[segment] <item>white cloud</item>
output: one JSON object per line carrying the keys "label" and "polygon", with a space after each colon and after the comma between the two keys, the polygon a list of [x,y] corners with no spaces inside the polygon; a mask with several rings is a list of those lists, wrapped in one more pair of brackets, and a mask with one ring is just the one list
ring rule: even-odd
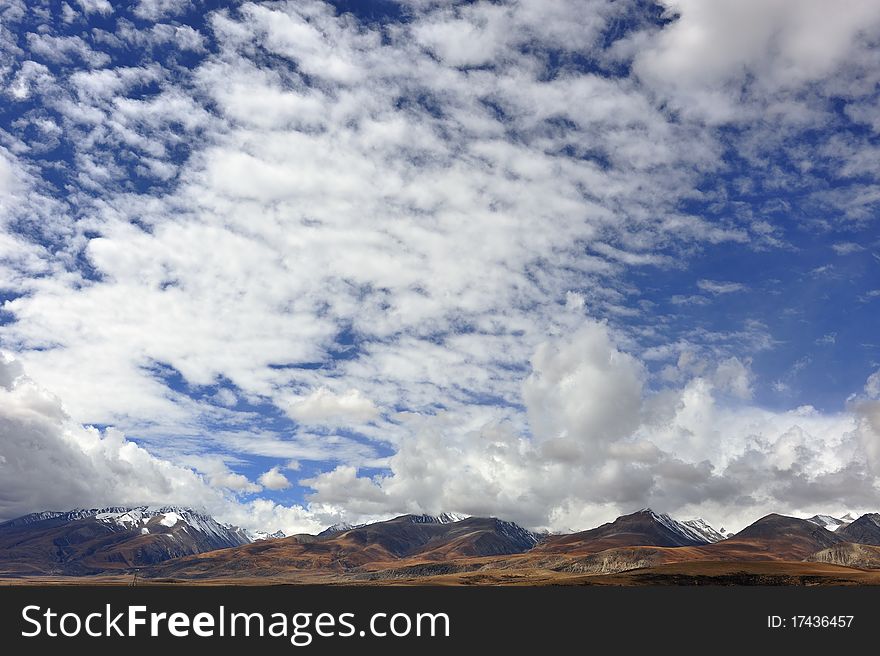
{"label": "white cloud", "polygon": [[251,482],[243,475],[232,472],[224,472],[210,478],[211,485],[228,489],[236,492],[253,493],[261,491],[261,487]]}
{"label": "white cloud", "polygon": [[140,30],[136,28],[128,21],[123,19],[118,21],[115,36],[133,47],[148,49],[170,44],[181,51],[202,52],[205,48],[205,39],[197,30],[187,25],[172,25],[165,23],[156,24],[146,30]]}
{"label": "white cloud", "polygon": [[818,345],[830,346],[835,344],[837,340],[837,332],[832,332],[824,335],[816,339],[815,342]]}
{"label": "white cloud", "polygon": [[27,99],[35,89],[54,86],[54,79],[49,70],[45,65],[30,60],[23,63],[14,77],[4,91],[14,100],[19,101]]}
{"label": "white cloud", "polygon": [[145,20],[155,21],[170,16],[175,16],[183,12],[192,7],[191,0],[139,0],[133,10],[135,15]]}
{"label": "white cloud", "polygon": [[752,386],[753,375],[748,362],[744,363],[734,356],[719,363],[714,374],[713,381],[716,388],[722,391],[726,391],[740,399],[746,400],[751,398],[753,393]]}
{"label": "white cloud", "polygon": [[78,12],[71,7],[68,3],[64,2],[62,5],[62,19],[65,23],[69,24],[76,20],[79,16]]}
{"label": "white cloud", "polygon": [[113,13],[113,7],[109,0],[76,0],[76,2],[82,9],[86,13],[98,13],[103,15],[107,15]]}
{"label": "white cloud", "polygon": [[743,291],[747,289],[746,286],[741,283],[733,282],[717,281],[702,279],[697,282],[697,287],[703,291],[716,295],[733,293]]}
{"label": "white cloud", "polygon": [[413,36],[418,43],[429,50],[446,64],[453,67],[472,67],[491,64],[520,57],[522,47],[548,45],[565,50],[575,51],[594,48],[596,38],[607,23],[609,15],[613,13],[612,5],[602,0],[523,0],[514,6],[487,2],[445,7],[441,4],[425,14],[413,29]]}
{"label": "white cloud", "polygon": [[[848,3],[846,11],[837,11],[821,0],[724,0],[708,3],[697,0],[663,0],[668,15],[675,20],[661,31],[635,57],[635,68],[640,76],[664,95],[670,97],[678,108],[690,114],[695,113],[712,121],[741,121],[757,118],[757,109],[748,105],[769,99],[761,110],[777,113],[780,108],[773,105],[779,94],[798,90],[805,85],[832,75],[843,62],[852,62],[865,45],[867,35],[880,24],[880,8],[870,0],[858,0]],[[789,102],[784,109],[792,119],[800,110]]]}
{"label": "white cloud", "polygon": [[[329,21],[322,21],[323,25],[332,29],[330,33],[322,32],[315,24],[296,12],[280,12],[249,3],[244,6],[242,10],[249,20],[251,26],[258,30],[258,37],[270,51],[295,61],[306,73],[335,82],[350,83],[359,79],[360,64],[353,60],[351,51],[331,37],[339,35],[338,27]],[[363,45],[375,45],[375,35],[367,33],[362,39],[350,34],[349,39],[353,37]],[[313,12],[326,14],[330,8],[313,3],[310,8]]]}
{"label": "white cloud", "polygon": [[250,481],[246,476],[231,471],[222,457],[209,455],[199,456],[190,455],[181,459],[182,463],[193,468],[200,473],[207,477],[208,481],[212,487],[225,489],[237,494],[247,494],[260,492],[262,487]]}
{"label": "white cloud", "polygon": [[358,477],[356,468],[348,465],[340,465],[331,471],[323,473],[317,477],[300,481],[302,484],[311,486],[316,492],[316,496],[322,503],[341,504],[352,513],[362,515],[377,512],[387,512],[389,508],[385,493],[372,481],[366,478]]}
{"label": "white cloud", "polygon": [[668,257],[652,253],[633,253],[621,250],[609,245],[600,242],[592,245],[592,249],[610,258],[631,266],[656,265],[670,264],[672,260]]}
{"label": "white cloud", "polygon": [[[192,469],[156,457],[111,427],[103,430],[80,425],[71,420],[58,399],[39,387],[8,354],[0,352],[0,519],[7,519],[38,510],[149,504],[186,504],[212,513],[222,521],[231,521],[244,528],[261,529],[269,526],[291,532],[316,531],[339,515],[321,514],[299,506],[287,507],[259,499],[244,505],[228,495],[222,488],[238,493],[259,491],[260,487],[232,472],[216,457],[195,459],[198,469],[206,473],[209,483]],[[282,490],[284,477],[276,468],[260,477],[266,487]]]}
{"label": "white cloud", "polygon": [[772,383],[772,387],[774,391],[780,394],[786,394],[790,392],[791,388],[790,384],[782,380],[777,380]]}
{"label": "white cloud", "polygon": [[698,514],[735,529],[768,512],[804,514],[827,508],[870,508],[876,493],[876,480],[865,463],[876,456],[873,406],[827,416],[808,406],[778,413],[743,403],[750,393],[748,366],[736,360],[721,361],[710,378],[695,376],[680,388],[647,394],[640,385],[641,364],[618,350],[602,325],[589,323],[579,332],[538,348],[525,392],[535,439],[524,439],[500,408],[472,409],[468,416],[445,414],[406,418],[412,433],[390,460],[390,475],[371,478],[359,477],[354,467],[343,466],[303,482],[314,487],[313,502],[345,507],[351,514],[374,514],[380,509],[435,512],[446,507],[470,514],[499,514],[529,525],[559,529],[587,527],[647,504],[683,515]]}
{"label": "white cloud", "polygon": [[213,397],[217,403],[225,407],[233,407],[238,403],[238,399],[234,392],[226,388],[222,388],[215,393]]}
{"label": "white cloud", "polygon": [[478,66],[487,64],[497,57],[499,47],[503,46],[508,35],[502,23],[504,13],[509,10],[501,5],[490,12],[483,11],[480,23],[476,24],[470,20],[456,18],[450,13],[445,16],[438,15],[432,21],[419,24],[415,30],[416,38],[445,62],[453,66]]}
{"label": "white cloud", "polygon": [[[673,210],[697,169],[712,166],[714,144],[699,130],[675,126],[633,85],[589,74],[544,79],[535,59],[521,53],[503,61],[495,73],[463,73],[440,63],[423,51],[406,27],[385,46],[372,28],[353,29],[320,2],[269,6],[244,5],[241,15],[211,14],[217,49],[183,81],[154,66],[78,72],[53,86],[53,100],[72,135],[81,184],[92,191],[74,198],[88,218],[76,227],[94,232],[70,242],[103,279],[95,285],[64,275],[41,282],[39,292],[17,299],[7,307],[19,320],[1,330],[41,382],[61,395],[76,418],[143,430],[159,421],[169,435],[197,424],[205,408],[168,389],[155,371],[167,365],[196,387],[228,379],[244,396],[287,407],[297,397],[304,420],[320,403],[301,398],[323,387],[342,399],[324,399],[347,421],[379,421],[385,409],[400,406],[423,411],[439,401],[454,406],[468,389],[514,401],[520,382],[514,372],[559,322],[558,305],[574,287],[592,312],[623,315],[625,301],[613,288],[623,266],[668,263],[655,249],[672,235],[684,241],[739,239],[737,234]],[[504,16],[515,39],[586,46],[611,10],[603,3],[529,3]],[[333,364],[333,372],[278,366],[325,361],[342,326],[362,338],[356,357]],[[119,159],[137,161],[139,175],[179,183],[165,196],[120,192],[131,175]],[[614,170],[604,171],[593,162],[558,154],[567,142],[590,143],[614,159]],[[521,139],[513,143],[483,102],[488,97],[500,104]],[[153,29],[121,23],[119,34],[135,44],[153,41]],[[297,64],[272,66],[254,54],[253,42]],[[162,90],[153,97],[130,97],[138,80],[153,80]],[[187,139],[193,156],[181,166],[168,155]],[[547,123],[563,115],[571,133],[555,133]],[[635,235],[623,220],[653,227]],[[308,86],[299,70],[325,79]],[[439,111],[408,100],[429,97]],[[400,435],[400,430],[386,423],[378,433]],[[466,324],[472,334],[455,335]]]}
{"label": "white cloud", "polygon": [[644,372],[639,362],[630,355],[620,352],[612,345],[606,327],[596,323],[589,322],[568,340],[541,344],[532,359],[532,373],[523,384],[523,399],[528,409],[532,428],[537,439],[545,442],[545,451],[559,448],[584,449],[588,455],[595,445],[600,445],[631,433],[638,426]]}
{"label": "white cloud", "polygon": [[686,306],[689,305],[698,306],[707,305],[711,303],[710,299],[704,296],[698,295],[674,295],[669,299],[673,304]]}
{"label": "white cloud", "polygon": [[3,457],[1,482],[3,487],[0,515],[7,518],[40,508],[51,509],[118,503],[124,504],[173,502],[188,497],[195,505],[216,502],[217,496],[191,471],[157,459],[113,429],[102,431],[72,423],[58,400],[43,390],[23,374],[19,364],[4,355],[0,365],[3,384],[0,388],[3,438],[0,442]]}
{"label": "white cloud", "polygon": [[[537,349],[525,392],[536,437],[531,441],[518,434],[513,416],[499,408],[485,407],[431,416],[400,416],[412,432],[389,461],[390,474],[371,479],[359,477],[356,468],[347,464],[302,482],[315,490],[310,508],[280,506],[259,498],[243,505],[217,490],[224,487],[247,493],[257,489],[214,458],[195,463],[209,478],[210,486],[190,469],[156,458],[112,429],[103,432],[73,424],[58,402],[25,377],[19,364],[5,357],[0,377],[5,435],[1,451],[5,502],[0,516],[10,516],[38,508],[131,503],[185,502],[211,510],[224,519],[252,528],[314,530],[335,518],[376,518],[397,512],[454,510],[509,517],[531,526],[578,529],[648,502],[678,513],[699,512],[731,527],[761,511],[800,512],[823,507],[867,507],[874,493],[873,480],[858,463],[876,461],[875,401],[858,403],[853,414],[823,415],[808,407],[778,414],[752,407],[720,405],[715,396],[715,383],[699,376],[679,390],[644,395],[639,362],[618,350],[601,324],[589,323],[572,335]],[[713,378],[736,393],[745,367],[730,361],[720,363]],[[261,486],[279,490],[290,483],[276,466],[260,476]],[[865,384],[868,397],[875,391],[872,378]]]}
{"label": "white cloud", "polygon": [[79,60],[92,67],[99,67],[107,65],[111,60],[108,54],[92,49],[85,40],[78,36],[57,37],[46,34],[28,33],[27,37],[28,45],[31,52],[48,61],[60,64],[74,64]]}
{"label": "white cloud", "polygon": [[349,423],[358,424],[370,422],[378,416],[378,410],[371,400],[365,397],[359,390],[353,389],[340,394],[336,394],[323,387],[304,397],[291,401],[287,409],[287,413],[298,422],[305,424],[326,425],[336,425]]}
{"label": "white cloud", "polygon": [[843,242],[839,243],[836,243],[831,246],[835,253],[842,256],[866,250],[861,245],[851,242]]}
{"label": "white cloud", "polygon": [[270,490],[281,490],[289,488],[292,485],[285,475],[281,473],[280,468],[276,466],[265,472],[258,478],[260,485]]}
{"label": "white cloud", "polygon": [[880,369],[869,376],[865,386],[865,392],[869,399],[880,401]]}
{"label": "white cloud", "polygon": [[16,174],[16,169],[12,162],[7,158],[6,154],[0,151],[0,195],[4,196],[11,195],[19,186]]}

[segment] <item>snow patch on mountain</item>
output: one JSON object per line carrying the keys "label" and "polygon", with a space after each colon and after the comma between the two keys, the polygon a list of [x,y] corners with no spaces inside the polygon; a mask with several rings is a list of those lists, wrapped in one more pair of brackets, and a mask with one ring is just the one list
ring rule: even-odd
{"label": "snow patch on mountain", "polygon": [[692,531],[694,535],[713,543],[726,539],[728,537],[721,531],[717,530],[701,518],[677,522],[683,527]]}
{"label": "snow patch on mountain", "polygon": [[282,530],[278,530],[273,533],[257,530],[259,531],[248,531],[246,532],[251,542],[273,539],[278,539],[288,537]]}
{"label": "snow patch on mountain", "polygon": [[181,517],[177,513],[169,512],[170,513],[163,514],[160,522],[163,526],[170,527],[174,526],[181,521]]}
{"label": "snow patch on mountain", "polygon": [[704,520],[700,518],[684,521],[680,521],[673,519],[670,515],[663,513],[657,513],[649,508],[644,508],[640,512],[649,513],[654,520],[672,532],[691,541],[695,541],[705,543],[713,543],[726,538],[725,535],[715,529]]}
{"label": "snow patch on mountain", "polygon": [[814,515],[806,520],[807,521],[822,527],[833,532],[855,520],[850,513],[848,513],[840,518],[829,515],[821,514]]}
{"label": "snow patch on mountain", "polygon": [[333,535],[365,526],[367,524],[353,524],[345,522],[341,522],[332,525],[317,534],[318,537],[324,537]]}
{"label": "snow patch on mountain", "polygon": [[445,524],[458,522],[469,518],[471,516],[458,513],[445,512],[438,515],[429,515],[425,514],[417,515],[410,515],[410,520],[414,523],[427,523]]}
{"label": "snow patch on mountain", "polygon": [[542,539],[542,535],[528,530],[513,522],[496,519],[498,532],[517,543],[524,544],[528,549],[534,546]]}
{"label": "snow patch on mountain", "polygon": [[64,512],[50,511],[34,513],[4,523],[0,526],[7,528],[18,528],[45,521],[68,522],[91,518],[103,524],[113,531],[132,530],[140,527],[145,528],[152,520],[165,528],[174,528],[181,524],[180,530],[195,530],[216,543],[226,546],[235,546],[252,542],[252,538],[243,530],[232,525],[219,523],[212,517],[189,508],[174,506],[141,506],[137,507],[111,507],[87,509],[76,509]]}
{"label": "snow patch on mountain", "polygon": [[[406,515],[410,522],[420,524],[449,524],[468,519],[471,515],[449,512],[445,512],[438,515],[418,514]],[[363,527],[368,525],[364,523],[356,524],[341,522],[332,525],[317,534],[320,537],[324,537]]]}

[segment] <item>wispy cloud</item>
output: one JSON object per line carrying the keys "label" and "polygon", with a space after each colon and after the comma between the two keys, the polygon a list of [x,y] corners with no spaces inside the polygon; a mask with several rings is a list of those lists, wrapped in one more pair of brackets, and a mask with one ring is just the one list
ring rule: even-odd
{"label": "wispy cloud", "polygon": [[856,243],[850,242],[840,242],[832,245],[832,248],[836,254],[841,256],[863,251],[865,250],[864,247]]}
{"label": "wispy cloud", "polygon": [[837,342],[837,332],[831,332],[823,335],[815,340],[815,343],[818,345],[828,346],[833,345]]}
{"label": "wispy cloud", "polygon": [[747,288],[744,284],[735,282],[715,281],[706,279],[702,279],[697,282],[697,287],[703,291],[716,295],[727,294],[745,291]]}

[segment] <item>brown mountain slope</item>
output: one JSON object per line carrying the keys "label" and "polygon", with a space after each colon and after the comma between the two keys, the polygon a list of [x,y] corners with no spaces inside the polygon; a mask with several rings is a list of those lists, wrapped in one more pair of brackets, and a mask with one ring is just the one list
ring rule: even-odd
{"label": "brown mountain slope", "polygon": [[13,575],[58,574],[81,575],[146,566],[174,558],[241,544],[248,539],[238,528],[222,526],[209,517],[181,508],[153,511],[142,509],[113,508],[100,510],[34,514],[0,524],[0,572]]}
{"label": "brown mountain slope", "polygon": [[837,530],[835,534],[850,542],[871,545],[880,545],[880,514],[874,513],[869,513],[862,516]]}
{"label": "brown mountain slope", "polygon": [[[609,524],[599,528],[604,530],[597,540],[595,532],[583,532],[591,535],[591,540],[572,540],[577,534],[559,537],[568,538],[539,546],[526,553],[496,562],[493,566],[502,569],[512,569],[529,567],[580,574],[608,574],[642,568],[696,562],[717,562],[802,561],[817,552],[844,542],[842,538],[806,520],[772,514],[762,518],[731,538],[711,544],[684,546],[658,546],[645,544],[645,535],[628,531],[608,531]],[[616,541],[623,542],[622,546],[598,549]],[[627,545],[626,540],[640,540],[643,544]]]}
{"label": "brown mountain slope", "polygon": [[511,543],[503,530],[513,525],[496,520],[475,518],[448,524],[424,523],[416,516],[406,516],[306,541],[290,538],[213,552],[167,562],[154,568],[149,576],[191,579],[254,577],[295,578],[304,574],[331,574],[354,580],[367,576],[370,580],[399,579],[459,572],[499,573],[503,576],[517,576],[516,571],[541,571],[550,574],[606,574],[665,565],[704,562],[800,561],[823,549],[844,542],[834,534],[805,520],[777,515],[766,516],[729,539],[717,543],[675,546],[688,539],[673,533],[648,510],[579,534],[554,536],[529,549],[534,537]]}
{"label": "brown mountain slope", "polygon": [[397,558],[401,558],[417,554],[432,554],[434,559],[519,553],[528,550],[537,543],[536,536],[515,524],[494,518],[483,518],[473,517],[454,522],[438,523],[428,516],[420,515],[406,515],[388,521],[372,524],[335,534],[330,539],[352,547],[379,546]]}
{"label": "brown mountain slope", "polygon": [[818,551],[845,541],[843,537],[816,525],[807,520],[775,514],[770,514],[758,520],[729,539],[703,548],[708,553],[720,556],[717,560],[802,560]]}
{"label": "brown mountain slope", "polygon": [[706,540],[699,540],[675,530],[677,524],[665,515],[658,515],[648,508],[631,514],[619,517],[613,522],[604,524],[594,529],[565,535],[551,536],[533,550],[538,554],[554,553],[572,555],[582,555],[596,553],[613,548],[643,546],[674,547],[695,546],[708,543]]}
{"label": "brown mountain slope", "polygon": [[277,576],[300,570],[338,572],[345,572],[357,569],[381,569],[393,567],[402,561],[453,561],[459,559],[521,553],[531,548],[537,541],[536,536],[514,524],[493,518],[470,518],[450,523],[437,523],[427,516],[407,515],[390,520],[332,534],[323,538],[304,540],[295,537],[241,546],[168,562],[154,569],[150,576],[161,577],[203,578],[238,576]]}
{"label": "brown mountain slope", "polygon": [[701,542],[680,523],[646,509],[592,530],[542,539],[515,524],[491,518],[458,519],[411,515],[318,536],[303,535],[207,551],[200,545],[186,541],[197,536],[196,523],[167,525],[158,518],[141,518],[131,530],[91,518],[17,520],[0,526],[0,575],[77,575],[117,571],[147,565],[141,574],[152,579],[241,582],[383,582],[461,578],[462,582],[543,580],[589,576],[612,576],[620,572],[657,570],[703,577],[698,568],[717,562],[735,566],[765,563],[765,570],[801,563],[803,567],[830,564],[859,567],[880,566],[880,547],[847,543],[844,538],[809,521],[773,514],[762,518],[731,538],[714,543]]}
{"label": "brown mountain slope", "polygon": [[[649,552],[645,549],[632,549],[633,557],[651,560],[653,564],[693,561],[801,561],[821,550],[845,541],[833,533],[806,520],[774,514],[770,514],[760,519],[728,539],[713,544],[676,548],[656,549]],[[621,554],[607,551],[602,553],[606,559]]]}

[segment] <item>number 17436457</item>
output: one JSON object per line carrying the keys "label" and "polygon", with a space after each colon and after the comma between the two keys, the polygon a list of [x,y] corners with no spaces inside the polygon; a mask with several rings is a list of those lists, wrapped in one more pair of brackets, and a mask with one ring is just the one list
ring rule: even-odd
{"label": "number 17436457", "polygon": [[767,626],[774,629],[783,628],[852,628],[855,615],[794,615],[786,617],[775,615],[771,615],[767,617]]}

